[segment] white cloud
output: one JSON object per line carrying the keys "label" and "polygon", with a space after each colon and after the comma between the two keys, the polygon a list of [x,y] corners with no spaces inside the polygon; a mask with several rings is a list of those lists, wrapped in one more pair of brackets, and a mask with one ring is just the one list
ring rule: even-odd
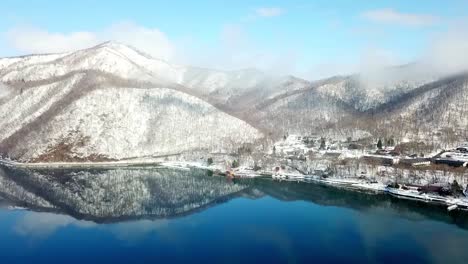
{"label": "white cloud", "polygon": [[226,70],[233,70],[247,68],[257,68],[270,71],[284,70],[294,67],[296,56],[290,56],[291,52],[286,50],[276,51],[272,50],[253,42],[245,27],[240,24],[230,24],[224,25],[219,33],[218,41],[208,44],[202,39],[196,37],[177,39],[171,39],[163,32],[156,28],[145,27],[129,22],[120,22],[112,25],[102,30],[96,31],[89,31],[60,33],[32,27],[17,27],[10,30],[4,35],[11,49],[20,55],[32,53],[54,53],[71,51],[88,48],[106,41],[112,40],[133,46],[158,58],[173,62],[190,65]]}
{"label": "white cloud", "polygon": [[150,234],[159,232],[163,229],[167,227],[170,223],[166,220],[162,219],[163,220],[144,220],[128,222],[116,223],[118,224],[108,226],[109,230],[120,240],[125,241],[131,243],[139,241],[143,239]]}
{"label": "white cloud", "polygon": [[166,34],[156,28],[148,28],[129,22],[124,22],[113,25],[102,33],[105,39],[117,41],[128,44],[148,53],[157,58],[168,60],[171,60],[175,54],[175,49],[173,44]]}
{"label": "white cloud", "polygon": [[362,48],[360,53],[357,51],[357,56],[347,60],[347,64],[344,60],[332,61],[322,64],[318,64],[304,74],[301,74],[307,79],[320,79],[338,75],[347,75],[360,73],[364,82],[371,84],[376,85],[385,79],[385,75],[388,74],[387,68],[405,63],[395,52],[377,47],[373,46],[367,46]]}
{"label": "white cloud", "polygon": [[381,23],[393,24],[418,27],[432,25],[441,20],[437,17],[432,15],[422,14],[402,13],[396,10],[389,8],[385,8],[387,9],[382,9],[372,10],[362,13],[362,17],[371,21]]}
{"label": "white cloud", "polygon": [[51,32],[39,28],[31,27],[17,27],[8,31],[5,36],[7,41],[11,47],[20,53],[51,53],[71,51],[87,48],[109,40],[115,40],[133,46],[146,52],[158,58],[169,60],[174,56],[174,49],[173,45],[167,36],[157,28],[148,28],[140,26],[130,22],[123,22],[112,25],[102,31],[87,31],[63,33],[57,32]]}
{"label": "white cloud", "polygon": [[14,230],[17,234],[34,239],[45,239],[64,228],[72,226],[80,228],[92,228],[105,230],[113,234],[117,239],[131,243],[136,242],[144,238],[149,234],[158,232],[166,228],[170,223],[166,220],[146,220],[127,222],[123,222],[110,225],[100,225],[90,221],[78,220],[70,216],[51,213],[42,213],[30,211],[17,221]]}
{"label": "white cloud", "polygon": [[254,68],[274,74],[293,74],[297,61],[300,56],[296,50],[286,48],[274,49],[256,42],[249,33],[248,28],[240,24],[228,24],[223,26],[220,32],[218,41],[205,46],[197,46],[196,43],[201,43],[201,41],[196,41],[196,38],[191,39],[192,45],[181,45],[179,50],[183,50],[186,54],[183,63],[197,66],[207,68],[226,70],[236,70],[250,68]]}
{"label": "white cloud", "polygon": [[25,236],[42,239],[46,238],[51,235],[58,230],[66,227],[72,225],[84,228],[92,227],[96,225],[92,222],[78,220],[67,215],[63,215],[50,213],[45,213],[27,212],[22,219],[18,221],[15,227],[15,231],[19,234]]}
{"label": "white cloud", "polygon": [[[203,67],[227,70],[232,70],[250,67],[257,67],[258,63],[261,61],[258,50],[252,42],[244,28],[237,24],[227,24],[229,25],[224,25],[219,33],[219,37],[217,41],[207,45],[199,46],[182,44],[179,49],[187,52],[184,63]],[[192,42],[197,43],[202,43],[195,38]]]}
{"label": "white cloud", "polygon": [[468,28],[467,30],[468,23],[462,23],[457,25],[452,26],[449,31],[435,35],[432,40],[430,45],[422,59],[423,65],[432,69],[441,74],[449,74],[458,73],[462,71],[468,71]]}
{"label": "white cloud", "polygon": [[261,17],[274,17],[282,15],[284,13],[284,9],[277,7],[260,7],[262,8],[257,8],[255,11],[256,16]]}
{"label": "white cloud", "polygon": [[400,65],[401,61],[396,54],[391,51],[375,47],[368,47],[362,50],[365,50],[361,55],[359,67],[359,72],[364,73],[372,73],[383,69],[390,66]]}
{"label": "white cloud", "polygon": [[397,81],[401,78],[401,73],[393,74],[390,69],[396,66],[403,64],[403,62],[396,53],[392,52],[392,51],[375,47],[367,47],[361,56],[360,61],[357,72],[360,73],[359,77],[361,84],[365,87],[369,89],[376,89],[383,88],[386,84],[390,84]]}
{"label": "white cloud", "polygon": [[30,53],[44,53],[63,52],[70,51],[92,46],[99,42],[96,35],[91,32],[73,32],[69,34],[49,32],[38,28],[28,27],[22,27],[20,28],[13,28],[6,33],[7,40],[11,46],[19,52]]}
{"label": "white cloud", "polygon": [[220,38],[221,44],[230,47],[236,47],[249,45],[248,37],[247,34],[244,29],[239,25],[233,24],[224,25],[221,31]]}

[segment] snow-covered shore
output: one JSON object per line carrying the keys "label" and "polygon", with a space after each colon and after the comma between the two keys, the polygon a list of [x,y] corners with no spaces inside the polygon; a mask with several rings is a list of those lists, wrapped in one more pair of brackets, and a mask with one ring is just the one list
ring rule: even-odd
{"label": "snow-covered shore", "polygon": [[[82,169],[99,168],[124,168],[147,167],[172,168],[182,170],[199,169],[218,173],[229,177],[242,178],[258,178],[256,177],[270,178],[280,183],[282,181],[292,181],[327,185],[333,187],[373,193],[385,193],[400,199],[418,200],[423,202],[446,205],[449,208],[461,209],[465,210],[468,209],[468,199],[449,196],[431,195],[438,199],[426,199],[428,196],[424,194],[407,193],[406,191],[390,189],[387,187],[389,180],[395,180],[393,176],[377,174],[372,177],[367,176],[357,173],[359,170],[354,171],[355,173],[347,174],[345,177],[340,170],[332,172],[329,176],[326,172],[307,174],[285,170],[280,172],[272,170],[262,170],[254,171],[253,169],[245,167],[234,168],[227,171],[219,164],[209,165],[199,162],[171,161],[163,161],[152,159],[136,159],[131,160],[106,162],[86,162],[78,163],[68,162],[46,163],[24,163],[7,160],[0,160],[1,165],[21,168],[40,169],[69,169],[78,168]],[[411,184],[414,182],[411,181],[405,184]]]}
{"label": "snow-covered shore", "polygon": [[294,176],[292,175],[287,176],[283,175],[274,175],[272,179],[282,181],[292,181],[309,183],[322,184],[337,188],[341,188],[358,191],[363,191],[369,193],[383,193],[399,199],[403,199],[422,202],[430,204],[446,206],[448,211],[460,209],[458,210],[468,211],[468,197],[464,196],[460,197],[449,195],[443,195],[427,193],[421,191],[400,189],[389,187],[385,184],[381,182],[370,181],[357,178],[323,178],[319,176],[307,175]]}
{"label": "snow-covered shore", "polygon": [[22,168],[48,168],[52,169],[63,168],[116,168],[125,167],[148,166],[160,166],[162,162],[157,161],[153,160],[133,160],[125,161],[127,160],[120,161],[98,162],[54,162],[40,163],[42,162],[34,163],[25,163],[7,160],[0,160],[0,164]]}

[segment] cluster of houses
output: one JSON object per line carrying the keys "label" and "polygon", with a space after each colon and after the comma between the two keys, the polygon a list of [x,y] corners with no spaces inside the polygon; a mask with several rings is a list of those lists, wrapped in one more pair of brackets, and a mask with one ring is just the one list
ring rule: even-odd
{"label": "cluster of houses", "polygon": [[443,164],[455,167],[468,167],[468,143],[459,146],[452,150],[444,151],[433,157],[419,157],[416,155],[404,156],[392,147],[388,147],[378,150],[373,154],[367,154],[363,152],[355,152],[349,149],[343,149],[342,142],[327,140],[319,136],[311,136],[289,135],[282,140],[274,144],[272,154],[278,156],[288,159],[295,160],[306,160],[310,157],[317,155],[323,158],[335,159],[347,157],[355,158],[359,158],[369,163],[391,166],[399,164],[399,165],[415,167],[426,166],[433,164]]}
{"label": "cluster of houses", "polygon": [[395,164],[410,166],[415,167],[424,166],[428,166],[432,164],[437,164],[446,165],[454,167],[468,167],[468,144],[464,144],[452,150],[444,151],[432,157],[419,157],[413,156],[407,157],[403,157],[397,153],[391,150],[377,151],[376,154],[369,155],[365,155],[361,158],[368,162],[372,162],[390,166]]}
{"label": "cluster of houses", "polygon": [[285,139],[274,144],[273,149],[273,155],[280,156],[288,158],[298,158],[305,157],[310,152],[315,150],[315,144],[308,144],[309,140],[314,142],[315,138],[304,137],[295,135],[288,135]]}
{"label": "cluster of houses", "polygon": [[327,140],[319,136],[308,136],[292,135],[288,135],[282,140],[274,144],[272,152],[273,155],[291,159],[306,160],[308,156],[314,153],[323,152],[324,156],[331,153],[339,153],[337,150],[341,148],[341,142],[337,141]]}
{"label": "cluster of houses", "polygon": [[389,166],[398,164],[403,165],[416,167],[421,166],[428,166],[432,163],[430,158],[410,157],[405,157],[386,155],[379,155],[375,154],[375,155],[370,154],[368,155],[364,155],[362,158],[364,161],[372,163],[376,163],[381,165],[385,165]]}
{"label": "cluster of houses", "polygon": [[450,166],[459,167],[468,167],[468,144],[464,144],[460,146],[453,150],[448,151],[444,152],[439,155],[434,159],[434,163],[439,164],[445,164]]}

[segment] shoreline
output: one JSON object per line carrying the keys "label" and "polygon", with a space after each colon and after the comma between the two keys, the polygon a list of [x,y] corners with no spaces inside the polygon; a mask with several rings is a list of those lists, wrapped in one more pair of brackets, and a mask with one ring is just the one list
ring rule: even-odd
{"label": "shoreline", "polygon": [[[229,177],[241,179],[266,178],[279,182],[283,181],[309,183],[320,184],[337,188],[342,188],[354,191],[362,191],[375,194],[385,194],[400,199],[429,203],[430,204],[446,206],[448,211],[457,210],[468,211],[468,198],[460,198],[453,196],[444,196],[433,194],[416,193],[388,187],[383,182],[365,180],[357,177],[342,178],[336,177],[323,177],[319,175],[292,173],[276,173],[272,171],[246,171],[240,168],[232,170],[232,175],[220,174]],[[101,162],[67,162],[45,163],[24,163],[0,159],[0,165],[19,168],[34,169],[94,169],[151,168],[170,168],[183,170],[198,169],[206,170],[212,172],[219,170],[219,168],[212,166],[206,166],[196,162],[185,162],[145,160]]]}
{"label": "shoreline", "polygon": [[156,167],[160,166],[163,162],[155,161],[135,161],[131,162],[127,161],[121,161],[99,162],[62,162],[40,163],[27,163],[12,161],[4,160],[0,159],[0,165],[11,166],[21,168],[29,168],[52,169],[62,169],[85,168],[119,168],[132,167],[145,166],[149,167],[152,166]]}

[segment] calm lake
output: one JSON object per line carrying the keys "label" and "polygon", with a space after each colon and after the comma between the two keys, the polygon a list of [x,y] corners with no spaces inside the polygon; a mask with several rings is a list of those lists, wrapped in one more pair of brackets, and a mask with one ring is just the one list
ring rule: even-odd
{"label": "calm lake", "polygon": [[285,263],[468,263],[468,216],[459,212],[447,213],[445,209],[423,204],[393,199],[386,196],[359,193],[307,183],[273,182],[267,179],[229,181],[221,177],[213,177],[201,171],[181,171],[165,169],[65,170],[31,170],[0,167],[0,262],[5,263],[165,263],[198,262],[235,263],[252,262]]}

